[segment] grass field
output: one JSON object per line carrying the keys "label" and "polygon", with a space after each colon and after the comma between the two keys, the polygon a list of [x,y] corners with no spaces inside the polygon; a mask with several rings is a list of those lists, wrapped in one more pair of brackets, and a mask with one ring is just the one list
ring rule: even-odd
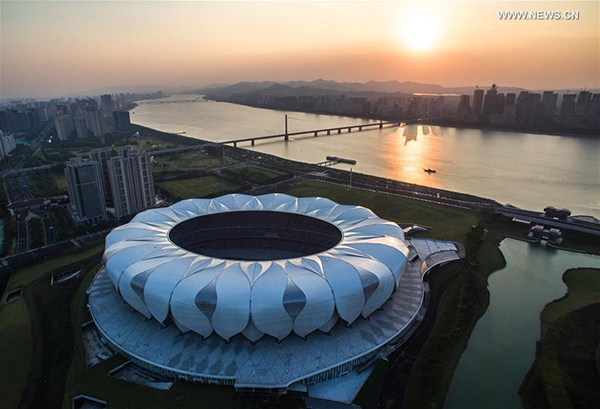
{"label": "grass field", "polygon": [[32,353],[32,346],[31,325],[26,305],[23,298],[0,307],[0,396],[1,406],[8,409],[17,407],[21,397],[29,371]]}
{"label": "grass field", "polygon": [[547,305],[543,310],[541,319],[542,335],[565,315],[571,312],[591,304],[600,303],[600,269],[592,269],[583,268],[568,270],[563,276],[563,280],[568,288],[568,292],[566,296]]}
{"label": "grass field", "polygon": [[437,204],[381,193],[357,189],[348,190],[344,187],[323,182],[311,181],[293,187],[284,193],[301,197],[314,196],[323,196],[342,204],[351,204],[360,205],[370,208],[379,216],[396,222],[400,224],[411,223],[422,224],[432,229],[422,235],[426,237],[447,240],[462,241],[473,225],[477,224],[480,216],[475,212],[468,210],[443,206]]}
{"label": "grass field", "polygon": [[535,362],[522,386],[521,393],[523,406],[528,409],[549,408],[585,408],[600,407],[600,269],[571,269],[562,276],[568,287],[568,292],[566,296],[547,305],[541,313],[541,343],[538,347]]}
{"label": "grass field", "polygon": [[76,236],[81,233],[78,229],[71,224],[66,213],[67,210],[64,208],[57,208],[59,209],[54,209],[47,212],[51,218],[54,228],[54,233],[56,237],[56,241],[62,241]]}
{"label": "grass field", "polygon": [[79,262],[80,261],[99,253],[103,250],[103,245],[92,246],[76,250],[71,250],[70,254],[65,255],[58,257],[23,268],[12,273],[8,283],[6,291],[10,291],[15,288],[24,287],[30,284],[40,276],[59,267]]}
{"label": "grass field", "polygon": [[157,137],[153,136],[143,136],[136,138],[125,138],[120,141],[118,145],[114,145],[113,149],[114,149],[120,154],[122,151],[124,146],[128,145],[127,140],[129,144],[148,151],[155,150],[171,148],[178,146],[173,143],[169,143],[164,141]]}
{"label": "grass field", "polygon": [[186,171],[201,170],[206,171],[218,167],[226,165],[231,165],[238,162],[233,159],[225,156],[225,162],[221,156],[213,156],[203,152],[187,152],[168,155],[161,155],[154,158],[158,162],[153,168],[153,173],[157,173],[177,171]]}
{"label": "grass field", "polygon": [[28,177],[29,186],[34,197],[48,197],[68,194],[66,178],[63,169],[53,170],[42,174],[36,174]]}
{"label": "grass field", "polygon": [[175,200],[179,200],[191,198],[197,198],[210,197],[216,194],[233,192],[241,188],[239,185],[216,176],[204,176],[179,180],[172,180],[155,183],[159,188],[168,192]]}
{"label": "grass field", "polygon": [[26,383],[30,368],[32,356],[32,337],[30,316],[24,298],[29,286],[38,278],[57,268],[78,262],[100,252],[102,247],[98,246],[87,248],[80,252],[59,257],[29,267],[23,268],[12,273],[5,291],[0,300],[4,301],[6,294],[20,287],[24,290],[19,300],[0,306],[0,396],[2,407],[13,408],[17,406]]}
{"label": "grass field", "polygon": [[230,169],[228,171],[238,176],[247,180],[252,183],[261,184],[268,184],[285,174],[278,172],[254,166],[244,166]]}

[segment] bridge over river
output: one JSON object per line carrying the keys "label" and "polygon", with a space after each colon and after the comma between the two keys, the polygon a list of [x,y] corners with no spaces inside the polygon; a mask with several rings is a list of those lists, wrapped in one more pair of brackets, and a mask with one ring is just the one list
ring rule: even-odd
{"label": "bridge over river", "polygon": [[[287,132],[287,114],[286,117],[286,133],[262,136],[255,136],[229,140],[220,142],[222,144],[229,144],[237,147],[238,143],[249,142],[253,147],[256,141],[260,141],[274,139],[281,139],[285,141],[289,141],[289,138],[295,136],[310,136],[317,137],[320,135],[331,135],[332,133],[337,134],[366,131],[376,129],[382,129],[385,127],[397,127],[409,124],[419,123],[425,119],[421,118],[405,121],[382,121],[353,125],[346,125],[339,127],[326,128],[309,130],[292,132]],[[436,119],[438,118],[425,118],[428,120]]]}

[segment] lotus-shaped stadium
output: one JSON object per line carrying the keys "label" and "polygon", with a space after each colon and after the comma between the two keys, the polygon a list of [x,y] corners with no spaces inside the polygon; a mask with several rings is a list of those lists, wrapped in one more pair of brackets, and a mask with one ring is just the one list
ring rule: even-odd
{"label": "lotus-shaped stadium", "polygon": [[233,194],[211,199],[189,199],[166,208],[148,210],[135,216],[131,222],[115,229],[107,236],[102,268],[89,290],[90,310],[104,342],[146,368],[165,375],[197,381],[236,385],[241,388],[282,389],[297,381],[317,381],[337,376],[370,359],[383,347],[397,340],[410,325],[422,305],[424,289],[420,272],[407,272],[409,250],[402,229],[395,223],[377,217],[371,210],[359,206],[341,205],[324,198],[298,198],[283,194],[255,196]]}

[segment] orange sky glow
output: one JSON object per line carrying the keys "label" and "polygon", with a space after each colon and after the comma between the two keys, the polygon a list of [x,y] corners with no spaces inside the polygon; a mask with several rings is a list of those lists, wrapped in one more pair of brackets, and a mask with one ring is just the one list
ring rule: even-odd
{"label": "orange sky glow", "polygon": [[[327,79],[346,81],[393,80],[423,82],[452,86],[496,84],[534,89],[553,89],[599,88],[600,58],[599,2],[555,2],[453,1],[431,2],[248,2],[93,1],[71,2],[1,0],[0,8],[0,98],[61,96],[92,89],[122,85],[195,86],[243,81],[273,80],[277,81]],[[579,11],[579,20],[507,21],[498,19],[498,11]]]}

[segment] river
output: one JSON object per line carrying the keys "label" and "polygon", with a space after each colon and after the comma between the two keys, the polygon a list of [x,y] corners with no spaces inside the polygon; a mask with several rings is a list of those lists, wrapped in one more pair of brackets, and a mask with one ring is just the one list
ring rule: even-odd
{"label": "river", "polygon": [[[600,138],[545,135],[500,131],[412,125],[407,127],[338,134],[329,136],[293,138],[290,142],[279,141],[265,142],[247,148],[305,162],[320,162],[330,155],[357,160],[354,171],[486,197],[528,209],[539,210],[548,205],[570,208],[574,214],[585,214],[600,217]],[[185,132],[186,136],[215,141],[280,133],[284,132],[284,112],[218,102],[199,102],[178,104],[141,104],[132,111],[132,122],[166,132]],[[289,132],[363,123],[364,120],[346,117],[289,112]],[[177,95],[164,100],[195,98],[189,95]],[[423,172],[424,167],[435,169],[438,173],[430,174]],[[336,165],[349,170],[349,165]]]}
{"label": "river", "polygon": [[552,249],[542,244],[531,244],[507,238],[501,242],[500,248],[506,260],[506,267],[489,276],[490,305],[477,323],[455,371],[443,409],[504,409],[521,407],[518,390],[535,358],[536,343],[540,337],[540,314],[545,305],[563,296],[567,289],[562,279],[563,273],[570,268],[581,267],[591,267],[600,268],[600,257]]}

